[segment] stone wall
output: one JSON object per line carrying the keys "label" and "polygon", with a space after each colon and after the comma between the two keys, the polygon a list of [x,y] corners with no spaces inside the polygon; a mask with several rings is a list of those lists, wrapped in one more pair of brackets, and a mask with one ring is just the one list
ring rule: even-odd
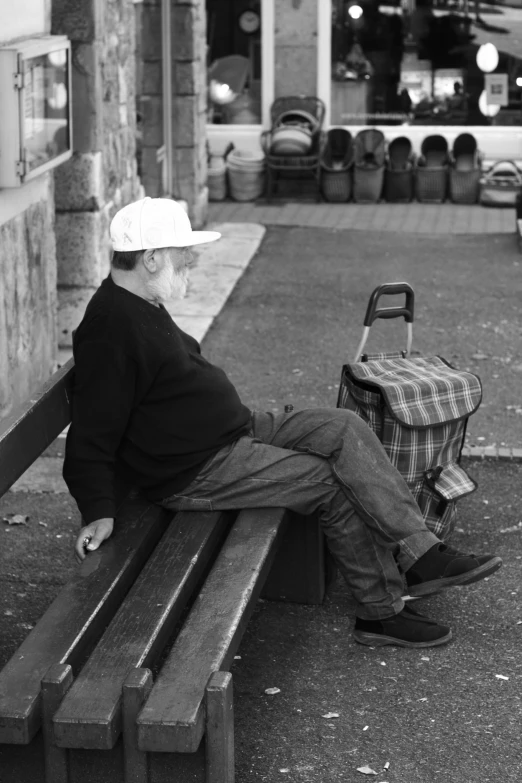
{"label": "stone wall", "polygon": [[275,97],[297,94],[317,95],[317,3],[322,0],[275,0]]}
{"label": "stone wall", "polygon": [[[55,367],[57,338],[56,317],[56,263],[54,229],[53,174],[45,174],[20,187],[0,190],[0,419],[6,415],[27,398],[49,377]],[[50,31],[50,0],[23,0],[15,5],[0,1],[0,44],[22,38],[40,35]]]}
{"label": "stone wall", "polygon": [[122,206],[140,197],[142,193],[137,173],[136,153],[135,39],[134,8],[132,0],[54,0],[52,10],[52,33],[68,35],[72,42],[73,80],[73,158],[56,170],[56,235],[58,270],[59,343],[62,348],[70,348],[72,331],[82,318],[87,302],[108,272],[110,259],[109,224],[114,213]]}
{"label": "stone wall", "polygon": [[175,192],[174,196],[187,201],[192,222],[196,227],[203,225],[206,219],[208,201],[207,176],[206,128],[207,116],[207,83],[206,60],[207,45],[205,0],[176,0],[173,11],[172,43],[173,65],[173,170]]}
{"label": "stone wall", "polygon": [[[206,184],[207,172],[206,139],[207,100],[206,79],[206,23],[205,0],[171,0],[172,103],[171,107],[172,139],[172,196],[187,203],[190,216],[195,227],[202,225],[206,219],[208,196]],[[147,195],[154,197],[163,195],[162,168],[157,157],[158,150],[163,144],[162,26],[161,0],[144,0],[138,12],[138,51],[141,62],[139,69],[138,104],[142,119],[141,178]]]}
{"label": "stone wall", "polygon": [[0,226],[0,418],[6,415],[17,405],[27,399],[42,382],[48,378],[54,368],[57,338],[56,267],[55,254],[53,188],[52,175],[48,174],[45,178],[44,197]]}

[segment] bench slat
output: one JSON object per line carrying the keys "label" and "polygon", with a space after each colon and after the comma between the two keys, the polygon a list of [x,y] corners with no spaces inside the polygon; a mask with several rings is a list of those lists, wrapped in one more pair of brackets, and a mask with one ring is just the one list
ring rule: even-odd
{"label": "bench slat", "polygon": [[228,670],[265,580],[287,521],[286,511],[282,509],[255,509],[241,512],[231,531],[179,636],[163,666],[149,698],[138,719],[138,744],[141,750],[166,752],[195,752],[203,736],[205,717],[205,690],[211,674],[216,671]]}
{"label": "bench slat", "polygon": [[54,735],[57,745],[63,748],[112,749],[122,731],[122,687],[131,669],[152,666],[184,609],[189,598],[230,526],[230,515],[216,512],[187,512],[178,514],[167,530],[106,631],[65,698],[54,718]]}
{"label": "bench slat", "polygon": [[77,575],[64,586],[54,601],[0,673],[0,743],[28,744],[40,726],[41,680],[54,663],[70,664],[75,672],[79,663],[99,638],[142,568],[145,561],[165,530],[173,514],[142,499],[130,496],[118,511],[114,534],[99,550],[90,554],[79,569]]}
{"label": "bench slat", "polygon": [[72,382],[74,370],[74,362],[71,358],[36,394],[0,423],[0,495],[1,497],[70,423],[70,406]]}

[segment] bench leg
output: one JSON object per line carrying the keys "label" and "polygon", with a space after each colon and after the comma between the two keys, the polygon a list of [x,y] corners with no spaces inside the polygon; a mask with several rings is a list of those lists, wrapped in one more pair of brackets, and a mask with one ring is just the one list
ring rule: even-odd
{"label": "bench leg", "polygon": [[206,783],[234,783],[234,723],[233,708],[232,675],[228,672],[216,672],[210,677],[206,690]]}
{"label": "bench leg", "polygon": [[289,512],[289,522],[261,595],[265,599],[315,605],[321,604],[324,599],[326,583],[326,564],[325,541],[317,515],[304,516]]}
{"label": "bench leg", "polygon": [[44,745],[45,767],[45,783],[68,783],[69,779],[68,750],[57,747],[54,740],[52,720],[63,699],[73,682],[73,675],[71,665],[57,664],[51,667],[41,682],[42,688],[42,730]]}
{"label": "bench leg", "polygon": [[153,686],[152,672],[144,667],[130,672],[123,685],[122,692],[123,708],[124,783],[149,783],[149,767],[147,753],[139,750],[137,740],[137,728],[136,723],[138,715]]}

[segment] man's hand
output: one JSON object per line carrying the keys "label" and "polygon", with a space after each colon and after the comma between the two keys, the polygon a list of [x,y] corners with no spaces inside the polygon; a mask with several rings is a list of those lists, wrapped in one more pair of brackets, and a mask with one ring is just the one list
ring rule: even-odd
{"label": "man's hand", "polygon": [[[113,530],[114,522],[114,518],[102,518],[82,528],[77,538],[75,546],[75,554],[76,560],[80,563],[86,558],[86,551],[88,552],[96,550],[104,540],[108,539],[111,535]],[[85,539],[89,539],[89,543],[85,544]]]}

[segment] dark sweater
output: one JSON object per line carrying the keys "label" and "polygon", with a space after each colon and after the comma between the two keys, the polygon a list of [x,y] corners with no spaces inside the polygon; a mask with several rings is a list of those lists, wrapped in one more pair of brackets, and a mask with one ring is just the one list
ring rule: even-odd
{"label": "dark sweater", "polygon": [[195,477],[207,460],[222,447],[244,435],[250,427],[250,410],[242,404],[234,387],[223,371],[203,358],[197,341],[179,329],[165,308],[159,307],[115,284],[109,274],[92,298],[73,340],[75,372],[72,406],[72,421],[67,438],[63,476],[80,510],[85,524],[101,518],[115,516],[114,476],[116,462],[120,462],[131,480],[142,489],[149,500],[156,501],[181,492]]}

